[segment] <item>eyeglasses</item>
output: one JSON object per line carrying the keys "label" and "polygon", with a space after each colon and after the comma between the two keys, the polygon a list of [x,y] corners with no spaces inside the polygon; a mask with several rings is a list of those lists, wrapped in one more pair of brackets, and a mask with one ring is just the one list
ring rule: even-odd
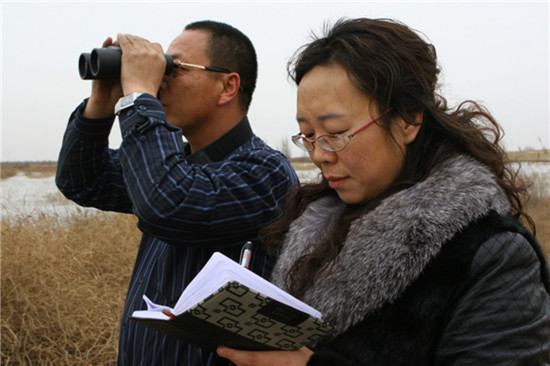
{"label": "eyeglasses", "polygon": [[226,69],[215,67],[205,66],[187,63],[182,63],[182,62],[178,60],[179,61],[174,61],[174,67],[184,70],[188,68],[192,68],[215,72],[226,73],[231,73],[231,71]]}
{"label": "eyeglasses", "polygon": [[[206,66],[187,63],[184,63],[178,60],[173,62],[174,67],[175,67],[182,70],[187,70],[187,68],[193,68],[202,70],[207,71],[223,73],[231,73],[232,71],[222,68]],[[240,93],[245,91],[242,85],[241,86],[240,84],[239,89]]]}
{"label": "eyeglasses", "polygon": [[331,152],[338,152],[345,148],[354,136],[369,126],[377,121],[391,110],[391,107],[385,111],[349,135],[337,134],[328,134],[319,136],[314,139],[310,139],[300,134],[295,135],[291,137],[293,143],[299,148],[304,151],[309,152],[313,151],[315,147],[315,142],[319,142],[320,146],[324,149]]}

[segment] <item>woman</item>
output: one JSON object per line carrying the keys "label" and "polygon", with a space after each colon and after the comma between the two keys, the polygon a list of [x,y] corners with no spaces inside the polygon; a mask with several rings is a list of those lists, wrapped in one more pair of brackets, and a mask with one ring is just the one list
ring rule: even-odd
{"label": "woman", "polygon": [[337,331],[329,338],[294,352],[247,352],[220,347],[218,353],[239,365],[535,365],[550,364],[550,283],[546,261],[533,235],[519,223],[521,219],[534,229],[534,225],[521,206],[525,190],[507,166],[504,152],[499,146],[500,128],[491,115],[476,103],[466,101],[453,111],[435,91],[438,71],[434,48],[403,24],[388,20],[355,19],[338,22],[325,37],[314,40],[299,53],[291,66],[291,74],[298,87],[297,121],[301,132],[292,140],[307,152],[323,173],[321,183],[302,185],[288,202],[283,218],[265,230],[266,241],[273,246],[283,242],[281,253],[271,277],[274,283],[321,311]]}

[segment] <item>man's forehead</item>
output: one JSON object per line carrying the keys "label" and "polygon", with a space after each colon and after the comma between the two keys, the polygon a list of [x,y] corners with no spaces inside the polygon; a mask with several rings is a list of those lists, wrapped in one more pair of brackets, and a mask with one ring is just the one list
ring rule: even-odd
{"label": "man's forehead", "polygon": [[175,58],[185,61],[189,61],[197,57],[207,57],[207,51],[206,53],[209,38],[209,34],[207,32],[196,30],[185,30],[173,40],[168,49],[167,52]]}

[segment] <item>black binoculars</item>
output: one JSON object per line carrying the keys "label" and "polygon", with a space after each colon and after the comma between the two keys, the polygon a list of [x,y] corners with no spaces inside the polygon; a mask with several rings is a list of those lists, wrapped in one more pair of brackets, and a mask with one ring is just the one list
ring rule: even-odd
{"label": "black binoculars", "polygon": [[[89,53],[82,53],[79,58],[79,71],[81,79],[116,79],[120,78],[122,50],[118,47],[111,46],[106,48],[95,48]],[[173,59],[171,55],[165,54],[166,62],[166,67],[165,74],[171,73],[173,66]]]}

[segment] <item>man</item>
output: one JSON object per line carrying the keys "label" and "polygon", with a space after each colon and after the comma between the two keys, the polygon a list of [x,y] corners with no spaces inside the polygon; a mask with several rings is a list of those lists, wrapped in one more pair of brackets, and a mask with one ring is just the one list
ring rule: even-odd
{"label": "man", "polygon": [[[280,153],[273,150],[252,133],[246,114],[255,87],[257,68],[255,50],[247,37],[230,25],[209,21],[191,23],[171,44],[166,53],[173,55],[175,67],[171,74],[163,76],[166,62],[161,46],[131,35],[119,35],[116,43],[122,50],[121,81],[93,81],[91,95],[71,115],[60,154],[56,183],[65,195],[81,205],[136,214],[143,234],[129,288],[121,323],[118,365],[210,365],[228,363],[213,354],[139,325],[127,318],[135,310],[146,308],[141,295],[146,295],[157,304],[174,305],[182,291],[216,250],[238,261],[242,245],[249,240],[255,242],[250,268],[265,278],[270,274],[273,260],[257,242],[258,230],[279,215],[280,203],[297,178],[288,160]],[[120,149],[115,150],[107,148],[107,139],[114,120],[115,103],[122,134]],[[196,67],[196,65],[214,67],[213,71]],[[114,44],[109,38],[103,46]]]}

